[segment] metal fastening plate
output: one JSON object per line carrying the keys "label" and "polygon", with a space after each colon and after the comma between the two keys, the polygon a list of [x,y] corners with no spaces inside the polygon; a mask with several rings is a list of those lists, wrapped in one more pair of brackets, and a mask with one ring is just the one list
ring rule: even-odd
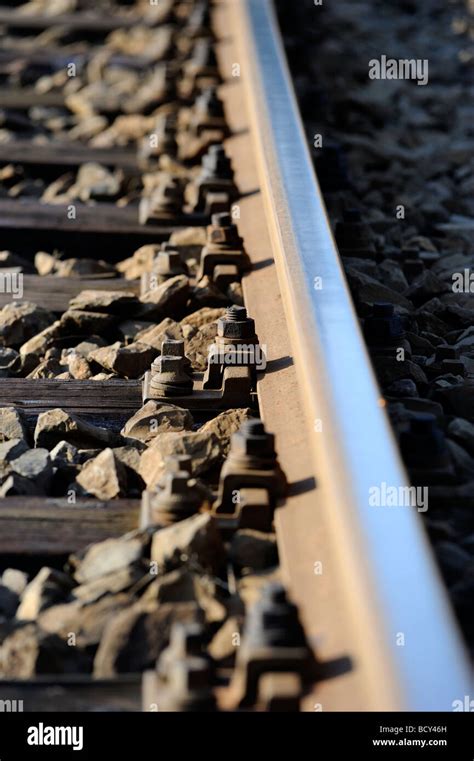
{"label": "metal fastening plate", "polygon": [[257,408],[257,393],[252,390],[251,368],[245,367],[226,367],[224,371],[222,388],[218,389],[203,389],[203,383],[204,373],[193,373],[193,393],[180,396],[156,396],[151,388],[151,372],[146,373],[143,382],[143,403],[152,400],[163,402],[171,402],[178,406],[191,410],[209,411],[245,407]]}

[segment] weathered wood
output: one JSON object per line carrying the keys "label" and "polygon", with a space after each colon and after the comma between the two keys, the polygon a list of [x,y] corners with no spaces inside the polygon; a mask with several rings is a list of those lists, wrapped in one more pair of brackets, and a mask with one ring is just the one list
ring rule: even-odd
{"label": "weathered wood", "polygon": [[117,380],[99,381],[13,378],[2,378],[0,382],[0,407],[13,406],[38,414],[42,411],[58,407],[73,412],[99,413],[103,414],[107,411],[111,413],[118,412],[125,414],[134,412],[141,407],[141,382],[137,380]]}
{"label": "weathered wood", "polygon": [[63,556],[80,550],[89,544],[120,536],[137,528],[139,519],[140,500],[124,499],[103,502],[91,499],[78,500],[76,504],[69,504],[66,498],[20,497],[8,497],[0,501],[0,555],[17,556]]}
{"label": "weathered wood", "polygon": [[89,675],[67,676],[56,675],[49,677],[37,677],[34,681],[12,680],[0,680],[0,699],[4,701],[12,700],[23,701],[22,712],[52,712],[50,713],[103,711],[110,712],[141,712],[141,675],[122,675],[116,679],[104,680],[92,679]]}
{"label": "weathered wood", "polygon": [[4,7],[0,7],[0,24],[14,29],[47,29],[54,26],[60,26],[77,31],[81,30],[102,33],[107,33],[119,28],[130,28],[137,25],[150,25],[150,21],[145,15],[109,15],[103,14],[99,15],[85,12],[75,14],[47,15],[29,15]]}
{"label": "weathered wood", "polygon": [[148,225],[140,225],[138,221],[138,206],[130,206],[121,208],[109,203],[101,203],[95,206],[89,206],[78,202],[74,203],[76,214],[75,220],[68,218],[68,205],[47,205],[35,201],[0,199],[0,229],[29,230],[35,231],[39,230],[62,231],[66,232],[117,233],[152,238],[156,237],[157,232],[169,235],[179,227],[205,225],[208,221],[205,215],[201,214],[182,215],[171,224],[169,220]]}
{"label": "weathered wood", "polygon": [[109,47],[99,45],[84,49],[71,48],[65,52],[65,48],[50,46],[46,49],[34,49],[27,45],[20,45],[10,48],[0,48],[0,65],[4,64],[19,63],[30,66],[49,66],[53,70],[64,68],[71,63],[75,63],[78,68],[82,67],[92,58],[99,54],[108,53],[107,64],[115,66],[123,66],[140,70],[163,59],[159,56],[131,55],[112,53]]}
{"label": "weathered wood", "polygon": [[41,93],[30,87],[26,87],[21,89],[14,89],[10,87],[0,87],[0,109],[21,110],[28,110],[33,107],[58,108],[63,107],[65,102],[64,95],[60,92],[51,92]]}
{"label": "weathered wood", "polygon": [[39,144],[24,140],[16,140],[0,144],[0,163],[18,163],[32,165],[39,167],[46,166],[55,166],[67,168],[73,168],[87,162],[96,162],[106,166],[112,166],[124,169],[127,173],[140,174],[135,151],[126,148],[114,149],[107,149],[95,148],[75,143],[62,142],[53,142],[46,144]]}
{"label": "weathered wood", "polygon": [[[82,291],[91,289],[96,290],[130,291],[138,295],[140,290],[140,281],[132,281],[121,278],[108,277],[88,278],[65,277],[30,275],[24,274],[23,279],[23,291],[22,300],[32,301],[40,306],[53,312],[62,312],[66,310],[71,299]],[[12,302],[13,295],[9,293],[0,292],[0,308]],[[11,272],[11,269],[3,271]]]}

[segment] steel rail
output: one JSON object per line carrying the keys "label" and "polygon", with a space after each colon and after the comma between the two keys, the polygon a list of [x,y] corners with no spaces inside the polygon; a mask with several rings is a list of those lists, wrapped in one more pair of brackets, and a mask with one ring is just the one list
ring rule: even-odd
{"label": "steel rail", "polygon": [[[405,488],[409,483],[400,459],[361,334],[314,172],[295,98],[271,0],[226,0],[237,41],[250,111],[260,179],[298,375],[307,410],[307,436],[330,524],[352,614],[356,667],[364,669],[368,682],[366,710],[452,710],[453,702],[470,693],[470,678],[465,652],[419,516],[414,509],[369,506],[369,489],[382,484]],[[311,421],[322,420],[323,432],[316,432]],[[314,290],[315,278],[321,278],[322,289]]]}

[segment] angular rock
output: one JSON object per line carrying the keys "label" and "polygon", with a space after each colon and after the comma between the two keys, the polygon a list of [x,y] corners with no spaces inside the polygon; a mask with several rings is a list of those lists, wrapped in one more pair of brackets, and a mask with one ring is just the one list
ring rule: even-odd
{"label": "angular rock", "polygon": [[109,430],[89,424],[74,415],[58,408],[41,413],[38,417],[34,435],[35,446],[51,449],[63,440],[78,447],[86,448],[99,444],[113,444],[115,437]]}
{"label": "angular rock", "polygon": [[58,263],[57,257],[45,252],[36,252],[34,260],[35,267],[39,275],[44,276],[51,275],[55,270]]}
{"label": "angular rock", "polygon": [[218,319],[225,315],[226,308],[215,308],[203,307],[187,316],[181,320],[181,326],[188,325],[193,327],[199,329],[211,323],[217,323]]}
{"label": "angular rock", "polygon": [[402,269],[399,264],[391,260],[387,259],[378,266],[378,273],[374,275],[386,286],[399,293],[404,293],[408,288],[408,283]]}
{"label": "angular rock", "polygon": [[193,328],[193,334],[186,336],[186,355],[191,361],[193,369],[197,371],[205,371],[208,363],[209,347],[214,343],[217,333],[217,322],[211,322],[196,331]]}
{"label": "angular rock", "polygon": [[131,598],[125,594],[112,594],[85,605],[82,601],[77,601],[67,604],[53,606],[39,615],[38,622],[39,626],[46,632],[56,635],[67,642],[72,632],[75,636],[75,644],[79,649],[96,647],[100,641],[106,626],[118,613],[130,606]]}
{"label": "angular rock", "polygon": [[0,347],[0,378],[5,377],[3,378],[13,377],[19,374],[21,367],[21,359],[18,352],[10,348],[4,347]]}
{"label": "angular rock", "polygon": [[54,316],[46,310],[31,302],[26,301],[20,302],[15,302],[5,305],[0,311],[0,345],[5,346],[14,346],[22,344],[51,325],[54,321]]}
{"label": "angular rock", "polygon": [[56,275],[59,277],[78,277],[91,275],[110,274],[116,272],[115,268],[113,265],[101,260],[82,258],[80,259],[72,258],[58,262],[56,266]]}
{"label": "angular rock", "polygon": [[153,347],[159,352],[161,352],[162,343],[167,339],[182,340],[183,338],[183,333],[180,324],[169,318],[166,318],[157,325],[153,325],[139,332],[136,336],[136,341]]}
{"label": "angular rock", "polygon": [[93,374],[87,359],[79,354],[75,353],[68,354],[67,361],[68,371],[72,377],[78,380],[83,380],[90,379]]}
{"label": "angular rock", "polygon": [[88,360],[91,352],[108,344],[105,340],[98,336],[91,336],[88,340],[82,341],[76,346],[71,351],[75,354],[83,357]]}
{"label": "angular rock", "polygon": [[412,311],[412,306],[411,302],[399,293],[382,284],[373,278],[349,266],[346,269],[346,275],[352,293],[356,303],[359,307],[364,308],[366,312],[373,307],[373,304],[383,302],[392,304],[397,307],[400,313]]}
{"label": "angular rock", "polygon": [[150,290],[139,299],[142,303],[141,315],[146,316],[149,320],[152,315],[157,318],[169,316],[182,310],[186,305],[189,294],[189,281],[187,277],[183,275],[178,275],[167,280],[156,288]]}
{"label": "angular rock", "polygon": [[5,679],[29,679],[42,674],[72,674],[90,671],[90,658],[77,648],[68,646],[60,637],[43,632],[36,624],[31,623],[12,632],[4,641],[0,649],[0,678]]}
{"label": "angular rock", "polygon": [[218,463],[222,457],[222,446],[217,436],[213,432],[203,433],[179,433],[172,432],[157,434],[146,451],[142,455],[140,466],[140,474],[149,488],[156,486],[163,475],[167,458],[179,454],[189,454],[192,458],[192,475],[198,475],[205,472]]}
{"label": "angular rock", "polygon": [[373,358],[374,365],[380,384],[384,386],[398,380],[407,378],[412,380],[417,384],[427,384],[428,380],[422,368],[414,362],[410,360],[399,361],[393,357],[387,357],[380,355]]}
{"label": "angular rock", "polygon": [[158,355],[158,351],[152,347],[144,343],[136,342],[124,347],[119,341],[114,344],[91,352],[90,359],[96,362],[107,370],[114,372],[127,378],[137,378],[150,368],[153,361]]}
{"label": "angular rock", "polygon": [[75,185],[70,192],[72,198],[76,197],[85,202],[93,198],[98,200],[102,200],[117,196],[120,191],[122,176],[120,171],[111,172],[106,168],[95,162],[86,162],[79,168]]}
{"label": "angular rock", "polygon": [[221,566],[224,559],[224,546],[215,520],[208,514],[199,514],[156,532],[152,537],[151,558],[155,562],[162,573],[181,566],[191,560],[193,570],[199,569],[200,572],[217,572]]}
{"label": "angular rock", "polygon": [[451,439],[453,439],[459,443],[464,449],[468,451],[470,455],[474,457],[474,424],[471,422],[463,418],[456,417],[452,419],[448,425],[447,431]]}
{"label": "angular rock", "polygon": [[66,371],[64,366],[56,359],[52,358],[53,359],[48,359],[39,363],[33,371],[29,373],[27,377],[30,379],[51,379],[63,376]]}
{"label": "angular rock", "polygon": [[0,407],[0,441],[7,441],[13,439],[27,439],[27,434],[22,415],[15,407]]}
{"label": "angular rock", "polygon": [[446,441],[447,446],[458,477],[464,480],[470,480],[474,479],[474,460],[462,446],[457,442],[447,438]]}
{"label": "angular rock", "polygon": [[150,328],[156,327],[154,323],[145,321],[135,320],[127,320],[119,324],[118,330],[126,343],[138,340],[143,343],[147,343],[136,337],[140,334],[143,333]]}
{"label": "angular rock", "polygon": [[125,468],[116,456],[111,448],[106,448],[95,458],[86,463],[76,479],[77,483],[81,486],[85,494],[94,496],[102,500],[109,500],[126,494],[127,479]]}
{"label": "angular rock", "polygon": [[213,282],[206,274],[191,290],[191,296],[193,304],[200,307],[218,307],[221,305],[225,306],[229,304],[229,299]]}
{"label": "angular rock", "polygon": [[31,621],[36,620],[40,612],[51,606],[67,599],[74,584],[73,580],[65,574],[52,568],[43,567],[34,578],[26,587],[21,596],[21,602],[16,614],[17,620],[22,620]]}
{"label": "angular rock", "polygon": [[112,450],[116,459],[125,467],[128,489],[130,492],[130,488],[139,488],[143,490],[145,486],[143,480],[139,474],[140,460],[142,450],[132,445],[126,445],[128,446],[118,447]]}
{"label": "angular rock", "polygon": [[17,374],[21,377],[26,377],[36,368],[40,361],[40,358],[35,354],[20,354],[20,366]]}
{"label": "angular rock", "polygon": [[115,595],[128,589],[143,580],[147,581],[149,578],[145,565],[139,562],[119,569],[74,588],[71,596],[82,605],[88,605],[98,600],[104,596]]}
{"label": "angular rock", "polygon": [[109,539],[91,546],[86,549],[82,557],[76,557],[72,558],[75,568],[74,577],[81,585],[131,566],[141,559],[148,542],[147,536],[137,534],[114,539]]}
{"label": "angular rock", "polygon": [[60,334],[60,321],[57,321],[24,343],[19,350],[21,356],[26,356],[31,354],[39,356],[39,357],[45,354],[49,347],[51,347],[58,338]]}
{"label": "angular rock", "polygon": [[53,473],[52,466],[48,450],[37,448],[26,451],[16,459],[12,460],[11,465],[12,470],[20,476],[33,482],[40,489],[46,491],[51,481]]}
{"label": "angular rock", "polygon": [[157,602],[161,604],[181,602],[189,602],[196,601],[196,593],[194,581],[194,576],[186,568],[179,568],[157,578],[149,584],[145,592],[141,598],[143,602]]}
{"label": "angular rock", "polygon": [[43,491],[40,487],[30,480],[20,476],[16,473],[12,473],[3,482],[0,488],[0,498],[3,498],[11,496],[33,496],[42,495]]}
{"label": "angular rock", "polygon": [[227,457],[230,447],[230,442],[231,436],[239,430],[245,421],[253,417],[252,409],[248,408],[242,408],[240,409],[233,409],[227,410],[221,413],[207,422],[199,428],[199,433],[214,433],[220,441],[223,456]]}
{"label": "angular rock", "polygon": [[61,336],[88,335],[92,333],[106,334],[114,324],[117,318],[113,315],[97,312],[78,310],[69,310],[63,314],[59,322],[58,332]]}
{"label": "angular rock", "polygon": [[120,673],[136,673],[155,666],[157,658],[168,644],[170,631],[173,622],[191,623],[195,620],[198,610],[194,603],[180,603],[159,605],[155,603],[138,603],[121,612],[110,621],[105,630],[94,661],[94,678],[110,678]]}
{"label": "angular rock", "polygon": [[62,467],[81,464],[81,460],[78,449],[73,445],[66,441],[62,440],[50,451],[50,456],[53,467]]}
{"label": "angular rock", "polygon": [[133,256],[122,261],[117,264],[117,270],[124,275],[127,280],[138,279],[146,272],[151,272],[156,257],[161,248],[160,244],[149,244],[143,246],[136,251]]}
{"label": "angular rock", "polygon": [[87,311],[99,313],[118,314],[129,314],[138,306],[138,300],[133,292],[129,291],[91,290],[84,290],[70,300],[69,305],[69,309],[74,310]]}
{"label": "angular rock", "polygon": [[29,449],[24,439],[11,439],[0,444],[0,462],[10,462],[21,456],[25,452]]}
{"label": "angular rock", "polygon": [[192,430],[194,422],[192,416],[189,411],[172,404],[162,403],[150,400],[136,413],[126,423],[121,432],[123,436],[139,440],[146,443],[152,442],[159,433],[174,431],[177,432]]}
{"label": "angular rock", "polygon": [[16,569],[8,568],[3,573],[1,580],[2,585],[12,591],[19,596],[22,594],[26,587],[28,582],[27,574],[20,570]]}

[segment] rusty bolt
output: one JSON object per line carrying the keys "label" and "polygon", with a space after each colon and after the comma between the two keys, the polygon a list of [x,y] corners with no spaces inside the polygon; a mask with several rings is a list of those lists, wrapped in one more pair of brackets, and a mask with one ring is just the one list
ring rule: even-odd
{"label": "rusty bolt", "polygon": [[241,248],[243,243],[242,239],[239,235],[237,226],[232,221],[231,215],[227,213],[212,214],[211,225],[207,227],[207,244],[225,246],[234,249]]}
{"label": "rusty bolt", "polygon": [[248,317],[247,310],[243,307],[234,305],[226,310],[225,315],[218,320],[217,327],[217,333],[218,337],[242,340],[256,340],[255,327],[255,323],[253,319]]}
{"label": "rusty bolt", "polygon": [[161,395],[166,396],[177,396],[192,392],[193,384],[192,380],[185,370],[185,364],[183,358],[179,356],[159,356],[153,363],[151,369],[151,376],[150,388]]}
{"label": "rusty bolt", "polygon": [[166,180],[155,190],[150,199],[151,209],[152,214],[162,212],[172,212],[179,213],[182,209],[184,198],[183,188],[180,182],[175,178]]}
{"label": "rusty bolt", "polygon": [[226,155],[224,147],[220,144],[215,144],[210,146],[208,153],[203,156],[202,163],[202,178],[209,180],[232,180],[234,176],[231,161]]}
{"label": "rusty bolt", "polygon": [[258,419],[252,419],[244,422],[238,432],[233,434],[231,440],[231,455],[246,455],[261,458],[270,461],[274,463],[276,459],[275,444],[275,438],[273,434],[267,432],[262,421]]}
{"label": "rusty bolt", "polygon": [[184,471],[178,471],[174,472],[168,472],[165,476],[163,488],[153,496],[152,505],[151,504],[153,520],[157,525],[170,525],[190,517],[198,512],[201,506],[201,500],[196,490],[190,488],[189,472]]}
{"label": "rusty bolt", "polygon": [[153,271],[162,276],[171,277],[180,274],[186,274],[186,269],[181,260],[179,252],[175,250],[168,250],[159,252],[153,266]]}
{"label": "rusty bolt", "polygon": [[161,353],[164,356],[169,356],[180,357],[184,358],[185,354],[184,348],[184,341],[180,339],[167,339],[162,342]]}
{"label": "rusty bolt", "polygon": [[257,646],[266,647],[306,647],[306,642],[296,606],[288,600],[284,587],[278,582],[268,584],[264,587],[260,598],[253,607],[248,617],[248,622],[245,628],[245,635],[248,643],[253,649]]}
{"label": "rusty bolt", "polygon": [[171,339],[167,338],[162,342],[161,351],[161,356],[172,356],[179,357],[183,359],[182,367],[186,373],[192,373],[192,363],[185,354],[185,342],[181,339]]}

